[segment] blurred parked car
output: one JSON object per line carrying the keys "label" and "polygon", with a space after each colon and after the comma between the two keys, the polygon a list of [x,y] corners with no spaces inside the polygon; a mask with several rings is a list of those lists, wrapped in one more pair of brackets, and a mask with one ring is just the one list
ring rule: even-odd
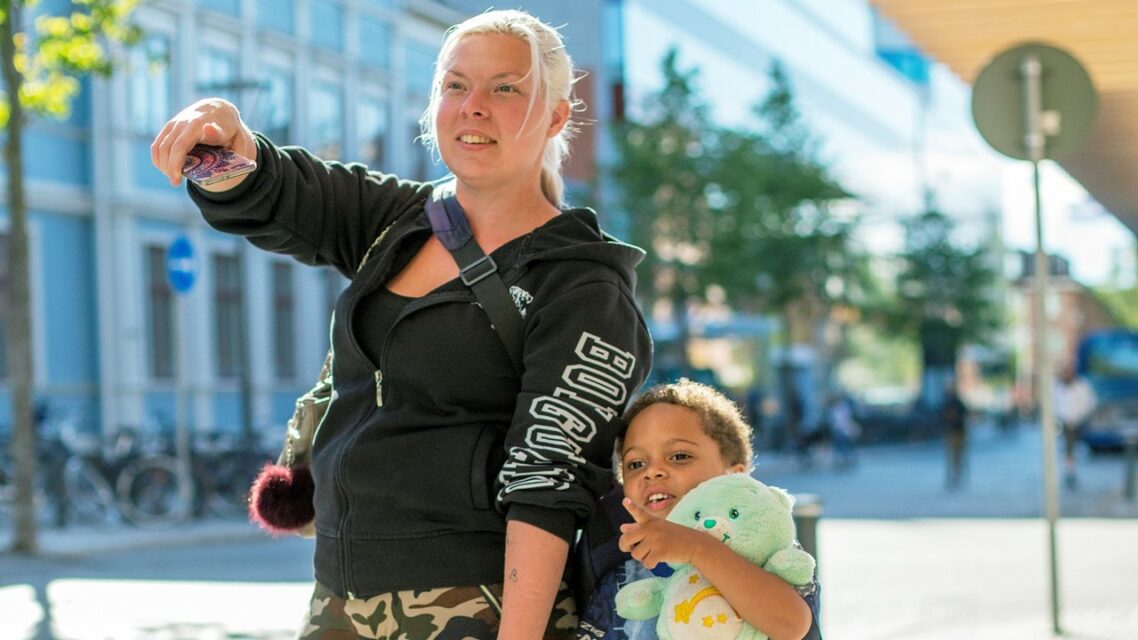
{"label": "blurred parked car", "polygon": [[1120,328],[1089,332],[1079,342],[1076,359],[1076,372],[1086,378],[1093,388],[1097,397],[1097,409],[1081,438],[1094,453],[1122,450],[1124,445],[1124,432],[1128,429],[1138,429],[1138,331]]}

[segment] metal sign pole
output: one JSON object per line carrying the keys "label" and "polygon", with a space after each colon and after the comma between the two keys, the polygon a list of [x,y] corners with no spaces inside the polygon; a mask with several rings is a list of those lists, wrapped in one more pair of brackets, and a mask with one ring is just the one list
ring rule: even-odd
{"label": "metal sign pole", "polygon": [[1079,148],[1091,131],[1097,108],[1097,99],[1093,84],[1084,67],[1069,53],[1046,44],[1030,42],[1008,48],[995,56],[979,74],[973,85],[972,112],[978,131],[993,148],[1011,158],[1031,161],[1033,170],[1034,210],[1036,241],[1034,266],[1035,278],[1035,298],[1033,308],[1034,370],[1042,440],[1045,510],[1049,539],[1051,626],[1056,634],[1061,634],[1056,525],[1059,513],[1056,448],[1056,430],[1052,404],[1053,376],[1047,323],[1048,263],[1044,248],[1039,164],[1045,159],[1054,159]]}
{"label": "metal sign pole", "polygon": [[193,514],[194,481],[192,474],[192,435],[188,417],[187,405],[192,399],[192,375],[189,364],[192,351],[187,347],[188,337],[186,333],[189,324],[184,321],[188,304],[185,298],[197,280],[197,262],[193,245],[186,236],[177,236],[167,250],[167,282],[176,294],[172,326],[174,338],[174,372],[175,376],[174,441],[177,466],[180,505],[185,511],[180,518],[189,519]]}
{"label": "metal sign pole", "polygon": [[1061,635],[1057,555],[1056,522],[1059,516],[1056,463],[1055,428],[1052,398],[1053,375],[1048,339],[1047,303],[1049,271],[1043,243],[1043,224],[1041,212],[1040,173],[1039,165],[1044,156],[1045,138],[1041,121],[1042,107],[1042,64],[1035,54],[1027,54],[1020,67],[1025,109],[1025,146],[1033,168],[1034,212],[1036,247],[1034,258],[1035,281],[1034,330],[1037,379],[1036,383],[1043,447],[1045,509],[1048,532],[1050,576],[1050,603],[1053,633]]}
{"label": "metal sign pole", "polygon": [[186,348],[187,338],[184,334],[188,324],[184,321],[187,303],[183,294],[175,297],[176,312],[173,319],[173,330],[175,337],[175,365],[176,385],[175,389],[175,453],[177,465],[179,503],[184,512],[180,515],[179,520],[188,520],[194,515],[194,481],[192,473],[192,438],[187,409],[189,391],[186,384],[192,375],[188,373],[188,362],[190,350]]}

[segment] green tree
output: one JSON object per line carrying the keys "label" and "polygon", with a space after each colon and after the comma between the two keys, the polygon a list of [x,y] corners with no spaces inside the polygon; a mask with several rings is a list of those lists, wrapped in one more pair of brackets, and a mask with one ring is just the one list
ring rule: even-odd
{"label": "green tree", "polygon": [[1002,323],[1004,307],[994,288],[999,280],[999,273],[992,263],[992,253],[986,246],[966,247],[953,241],[954,221],[933,208],[905,222],[905,247],[899,257],[900,267],[896,280],[896,305],[887,316],[886,326],[895,333],[909,336],[920,343],[924,372],[921,399],[939,399],[941,389],[928,389],[929,383],[953,376],[959,348],[965,344],[987,344]]}
{"label": "green tree", "polygon": [[[1131,328],[1138,328],[1138,285],[1132,284],[1125,286],[1120,286],[1116,283],[1122,278],[1118,266],[1116,266],[1112,285],[1093,287],[1093,293],[1112,315],[1124,326]],[[1135,248],[1135,258],[1138,263],[1138,248]]]}
{"label": "green tree", "polygon": [[786,344],[813,344],[820,324],[827,322],[834,304],[852,305],[869,286],[865,256],[853,246],[852,236],[857,219],[835,215],[833,203],[853,198],[830,174],[828,167],[817,158],[818,141],[800,114],[787,76],[777,63],[770,70],[771,89],[755,110],[759,125],[757,130],[727,130],[720,135],[719,160],[713,180],[714,190],[723,204],[712,251],[717,258],[709,264],[708,278],[722,285],[736,308],[752,308],[782,316]]}
{"label": "green tree", "polygon": [[695,93],[696,70],[681,71],[677,65],[677,50],[671,49],[661,62],[665,86],[645,100],[642,117],[617,124],[616,137],[620,160],[613,172],[620,189],[621,208],[629,217],[631,242],[647,249],[647,257],[640,267],[641,291],[647,308],[652,309],[659,300],[669,301],[678,333],[672,353],[661,353],[656,359],[663,364],[687,368],[688,319],[687,308],[690,301],[703,297],[707,281],[705,274],[714,227],[714,216],[708,201],[708,185],[713,171],[716,131],[709,119],[706,106]]}
{"label": "green tree", "polygon": [[789,341],[812,342],[816,327],[834,303],[847,301],[864,280],[863,258],[850,247],[853,222],[831,216],[830,203],[849,197],[816,157],[816,141],[799,114],[787,79],[780,66],[771,68],[772,89],[755,111],[760,126],[754,130],[713,125],[695,87],[699,70],[680,70],[674,48],[662,60],[664,86],[645,101],[642,117],[621,124],[616,134],[621,159],[613,174],[622,192],[622,208],[630,215],[632,241],[650,252],[641,269],[642,290],[650,309],[660,300],[668,301],[678,333],[671,353],[660,354],[663,365],[687,368],[688,305],[705,299],[710,286],[721,287],[733,309],[783,315]]}
{"label": "green tree", "polygon": [[6,344],[11,382],[14,458],[17,462],[15,519],[11,551],[34,554],[38,547],[33,491],[36,468],[36,435],[32,418],[33,374],[29,304],[29,271],[22,141],[26,118],[38,116],[66,118],[73,99],[79,94],[79,78],[88,74],[110,75],[114,67],[106,46],[116,43],[128,45],[138,41],[141,31],[129,22],[139,0],[72,0],[68,15],[38,15],[34,21],[34,33],[25,32],[25,11],[34,8],[35,0],[0,0],[0,63],[4,94],[0,99],[0,127],[5,133],[4,161],[7,172],[7,206],[10,222],[8,249],[9,279],[8,296],[4,303],[7,334]]}

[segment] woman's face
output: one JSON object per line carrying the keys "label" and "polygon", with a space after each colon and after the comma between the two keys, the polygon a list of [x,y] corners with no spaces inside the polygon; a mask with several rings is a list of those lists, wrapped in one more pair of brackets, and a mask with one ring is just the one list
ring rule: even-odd
{"label": "woman's face", "polygon": [[[438,148],[446,165],[461,180],[473,186],[497,186],[510,181],[539,180],[542,154],[547,140],[563,129],[569,108],[563,101],[554,109],[549,109],[539,87],[532,86],[530,79],[530,52],[528,44],[520,38],[503,34],[476,34],[463,37],[455,46],[445,64],[436,123]],[[540,92],[534,98],[533,112],[527,115],[533,91]]]}

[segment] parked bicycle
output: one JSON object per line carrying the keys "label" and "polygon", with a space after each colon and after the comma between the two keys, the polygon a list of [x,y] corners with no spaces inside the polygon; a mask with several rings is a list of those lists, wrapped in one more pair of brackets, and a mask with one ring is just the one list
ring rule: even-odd
{"label": "parked bicycle", "polygon": [[272,456],[249,434],[236,434],[225,432],[195,433],[193,448],[193,473],[195,481],[194,516],[199,517],[213,515],[221,517],[244,516],[247,511],[249,492],[252,483],[260,469]]}
{"label": "parked bicycle", "polygon": [[125,522],[139,526],[169,525],[182,521],[189,516],[191,503],[184,501],[179,485],[177,461],[159,437],[143,439],[138,429],[124,428],[118,430],[105,442],[94,433],[77,429],[74,422],[67,422],[61,431],[62,441],[70,454],[63,468],[63,484],[69,521],[101,526]]}
{"label": "parked bicycle", "polygon": [[[47,419],[47,405],[37,404],[34,417],[37,434],[36,440],[37,460],[33,500],[37,512],[43,519],[50,519],[52,526],[63,527],[66,523],[66,508],[62,485],[63,467],[68,455],[61,443],[57,426],[53,421]],[[0,513],[10,510],[16,499],[15,475],[17,470],[16,459],[11,447],[11,429],[6,425],[0,425]]]}

